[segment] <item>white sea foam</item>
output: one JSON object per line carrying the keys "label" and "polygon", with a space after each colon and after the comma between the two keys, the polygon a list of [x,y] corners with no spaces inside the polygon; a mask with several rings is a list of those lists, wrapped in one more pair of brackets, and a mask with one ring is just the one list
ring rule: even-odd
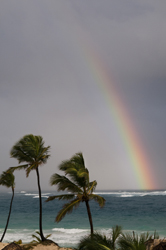
{"label": "white sea foam", "polygon": [[5,235],[4,242],[8,242],[17,241],[21,239],[23,243],[27,243],[31,241],[32,241],[32,233],[34,233],[34,231],[25,229],[21,230],[22,229],[18,230],[20,229],[8,229],[6,234]]}
{"label": "white sea foam", "polygon": [[121,197],[133,197],[133,195],[131,194],[125,194],[121,195]]}
{"label": "white sea foam", "polygon": [[70,229],[60,228],[53,228],[52,230],[52,234],[50,238],[54,241],[58,243],[59,245],[68,246],[76,246],[80,240],[83,236],[89,235],[90,231],[91,230],[86,229],[82,229],[74,228]]}
{"label": "white sea foam", "polygon": [[[164,196],[166,195],[166,191],[164,190],[160,191],[114,191],[108,192],[110,191],[106,192],[107,191],[94,192],[95,194],[102,195],[110,195],[124,198],[127,197],[132,197],[137,196],[141,197],[146,196],[156,196],[160,195]],[[39,198],[39,197],[38,193],[26,193],[25,191],[21,191],[22,194],[28,196],[33,196],[33,198]],[[44,198],[48,198],[51,193],[43,193],[42,196]]]}
{"label": "white sea foam", "polygon": [[145,196],[153,196],[162,195],[162,196],[166,195],[166,191],[164,190],[161,190],[157,191],[114,191],[108,192],[110,191],[106,192],[103,191],[99,192],[95,192],[95,194],[104,195],[111,195],[119,197],[127,197],[140,196],[138,197]]}
{"label": "white sea foam", "polygon": [[[76,246],[78,244],[82,237],[83,237],[90,234],[90,229],[80,229],[76,228],[72,229],[58,228],[51,229],[55,232],[53,232],[51,237],[49,237],[60,245],[62,244],[64,246]],[[110,229],[104,229],[96,230],[99,232],[109,237],[112,231],[111,227]]]}
{"label": "white sea foam", "polygon": [[33,193],[25,193],[26,196],[32,196],[37,195],[39,194]]}
{"label": "white sea foam", "polygon": [[101,195],[101,194],[105,195],[116,194],[120,194],[122,192],[118,191],[120,192],[116,192],[110,191],[112,192],[107,191],[109,192],[105,191],[107,192],[102,191],[100,192],[94,192],[94,194],[98,194]]}
{"label": "white sea foam", "polygon": [[[82,229],[72,229],[58,228],[54,228],[51,230],[44,230],[44,235],[50,234],[51,232],[51,236],[48,238],[50,239],[57,243],[61,246],[76,246],[77,244],[83,236],[88,235],[90,232],[90,230]],[[36,230],[25,229],[21,230],[17,229],[8,229],[8,233],[5,236],[4,242],[19,241],[17,240],[21,239],[23,243],[27,243],[32,241],[33,240],[32,235],[33,233],[34,235]],[[1,228],[0,232],[2,230]]]}
{"label": "white sea foam", "polygon": [[[48,198],[50,196],[43,195],[40,197],[44,198]],[[39,198],[39,195],[37,195],[32,198]]]}
{"label": "white sea foam", "polygon": [[[20,192],[26,196],[33,196],[33,198],[39,198],[39,197],[38,193],[27,193],[24,191],[22,191]],[[43,192],[42,197],[48,198],[50,194],[51,193],[44,193]]]}
{"label": "white sea foam", "polygon": [[89,230],[85,229],[80,229],[76,228],[78,229],[74,228],[72,229],[58,228],[53,228],[52,231],[65,233],[70,234],[74,234],[78,233],[76,234],[80,233],[89,232]]}
{"label": "white sea foam", "polygon": [[[164,190],[161,190],[157,191],[98,191],[94,192],[95,194],[102,195],[108,195],[117,197],[126,198],[134,197],[153,196],[164,196],[166,195],[166,191]],[[26,193],[26,191],[22,191],[19,193],[23,194],[21,195],[32,196],[32,198],[39,198],[39,197],[38,193]],[[47,198],[52,194],[50,193],[43,193],[42,196],[43,198]]]}
{"label": "white sea foam", "polygon": [[[54,228],[51,230],[44,230],[44,235],[50,234],[51,232],[51,236],[48,238],[50,239],[57,243],[61,246],[68,247],[76,247],[79,242],[81,239],[83,237],[90,234],[90,229],[82,229],[74,228],[70,229],[60,228]],[[17,241],[20,239],[21,239],[23,243],[28,243],[32,241],[33,240],[32,235],[33,234],[35,234],[35,231],[39,229],[34,230],[32,229],[8,229],[4,239],[4,242],[8,242]],[[98,230],[97,231],[109,237],[112,231],[112,229],[111,228],[107,229],[103,229],[105,228]],[[125,232],[131,232],[131,230],[122,230]],[[138,231],[138,233],[142,233],[142,231]],[[2,229],[0,229],[0,232],[4,230]],[[160,237],[162,236],[161,234]]]}

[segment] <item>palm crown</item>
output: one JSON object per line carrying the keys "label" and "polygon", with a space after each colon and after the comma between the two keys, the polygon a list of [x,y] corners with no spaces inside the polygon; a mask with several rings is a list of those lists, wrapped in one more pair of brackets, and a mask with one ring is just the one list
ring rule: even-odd
{"label": "palm crown", "polygon": [[8,188],[12,188],[12,190],[15,186],[15,176],[11,173],[7,172],[3,172],[0,176],[0,185],[2,185]]}
{"label": "palm crown", "polygon": [[11,150],[10,154],[11,156],[12,157],[17,159],[19,163],[27,162],[28,163],[24,165],[20,165],[16,167],[12,167],[8,170],[13,171],[17,169],[19,170],[22,169],[26,169],[26,175],[28,176],[30,172],[30,171],[35,169],[40,165],[46,163],[50,155],[48,154],[50,147],[51,146],[45,147],[44,146],[44,142],[42,137],[40,136],[35,136],[31,134],[30,135],[26,135],[22,138],[15,144]]}
{"label": "palm crown", "polygon": [[81,202],[85,202],[87,207],[88,214],[91,226],[91,233],[93,233],[92,217],[91,216],[89,205],[89,201],[93,199],[101,206],[99,207],[103,207],[105,203],[105,199],[102,197],[93,193],[97,185],[96,181],[89,182],[89,172],[87,168],[85,168],[84,159],[82,153],[76,153],[70,160],[64,161],[59,165],[59,170],[60,170],[64,171],[65,175],[61,175],[57,174],[52,175],[50,182],[51,185],[57,185],[58,187],[58,191],[67,191],[71,193],[69,194],[65,194],[53,196],[51,196],[45,201],[49,201],[54,199],[65,200],[70,200],[72,201],[68,203],[63,206],[63,207],[59,212],[56,218],[57,222],[61,221],[66,214],[72,212],[73,208],[78,206]]}

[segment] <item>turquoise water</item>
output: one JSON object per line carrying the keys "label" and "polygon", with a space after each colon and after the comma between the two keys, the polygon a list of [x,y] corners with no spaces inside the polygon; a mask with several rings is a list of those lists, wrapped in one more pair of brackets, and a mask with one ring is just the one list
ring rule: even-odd
{"label": "turquoise water", "polygon": [[[93,220],[95,230],[105,233],[107,236],[111,231],[111,227],[115,225],[121,225],[124,231],[128,230],[131,231],[135,231],[139,233],[146,231],[152,233],[156,230],[162,238],[166,236],[166,190],[161,190],[159,191],[119,191],[95,192],[106,198],[106,203],[104,208],[100,208],[97,203],[91,201],[90,204]],[[73,210],[73,212],[65,217],[61,222],[57,223],[55,221],[56,214],[61,208],[64,202],[56,200],[46,203],[45,200],[50,195],[55,195],[55,193],[44,192],[42,193],[43,209],[43,228],[44,234],[52,234],[50,238],[56,242],[61,246],[75,246],[81,237],[89,233],[90,231],[88,218],[86,210],[85,204],[81,203],[79,207]],[[5,242],[22,239],[25,242],[30,242],[32,239],[31,235],[38,229],[39,220],[38,205],[39,201],[37,192],[28,192],[22,191],[16,193],[14,198],[11,216],[7,232],[4,239]],[[11,197],[11,193],[0,193],[0,235],[1,235],[6,224]]]}

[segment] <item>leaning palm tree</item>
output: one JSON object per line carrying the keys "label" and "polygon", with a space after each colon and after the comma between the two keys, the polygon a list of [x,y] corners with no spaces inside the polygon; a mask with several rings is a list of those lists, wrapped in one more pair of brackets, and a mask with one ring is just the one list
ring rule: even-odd
{"label": "leaning palm tree", "polygon": [[64,171],[65,175],[54,174],[51,176],[50,183],[52,185],[58,185],[58,191],[67,191],[71,193],[69,194],[65,194],[53,196],[51,196],[45,201],[47,202],[55,199],[64,200],[71,200],[70,202],[65,204],[62,209],[58,212],[58,214],[56,218],[56,222],[58,222],[62,220],[67,213],[71,213],[74,207],[75,208],[79,206],[80,202],[85,202],[87,210],[89,221],[90,222],[91,234],[93,234],[93,226],[92,217],[89,204],[89,201],[93,199],[101,206],[99,207],[103,207],[105,203],[105,199],[102,197],[98,195],[93,193],[96,187],[97,183],[96,181],[89,182],[89,172],[87,168],[85,168],[84,159],[82,153],[76,153],[70,160],[64,161],[59,165],[59,170],[60,170]]}
{"label": "leaning palm tree", "polygon": [[14,195],[15,182],[15,178],[13,174],[12,173],[4,172],[0,175],[0,185],[2,185],[8,188],[11,188],[12,190],[12,197],[11,199],[9,212],[6,225],[5,229],[1,238],[0,242],[2,242],[4,237],[7,230],[8,225],[10,217],[12,206]]}
{"label": "leaning palm tree", "polygon": [[110,235],[110,237],[106,237],[106,236],[100,233],[95,232],[93,235],[93,238],[91,235],[83,237],[79,243],[78,246],[78,250],[115,250],[117,249],[116,242],[118,238],[121,234],[122,233],[122,229],[121,226],[114,226]]}
{"label": "leaning palm tree", "polygon": [[40,210],[39,223],[39,227],[41,239],[42,241],[46,240],[46,239],[43,234],[42,227],[42,205],[41,190],[40,183],[39,170],[39,166],[46,163],[50,155],[48,154],[49,152],[50,146],[44,147],[44,142],[42,137],[29,134],[30,135],[26,135],[17,142],[13,147],[10,152],[11,156],[12,157],[17,159],[19,163],[21,163],[26,162],[27,164],[16,166],[18,167],[12,167],[7,171],[12,172],[18,170],[25,169],[26,171],[26,177],[28,177],[30,172],[35,169],[37,175],[37,179],[39,195],[39,206]]}

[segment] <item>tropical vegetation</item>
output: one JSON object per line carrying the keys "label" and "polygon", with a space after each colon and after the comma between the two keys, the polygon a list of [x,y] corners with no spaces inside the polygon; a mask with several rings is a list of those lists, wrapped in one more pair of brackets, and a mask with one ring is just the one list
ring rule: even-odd
{"label": "tropical vegetation", "polygon": [[[32,238],[35,239],[30,242],[32,243],[40,243],[41,242],[41,238],[40,233],[39,231],[35,231],[36,235],[34,234],[32,234]],[[49,234],[44,237],[47,239],[52,235],[50,234]]]}
{"label": "tropical vegetation", "polygon": [[24,169],[26,172],[26,176],[27,178],[32,170],[36,170],[38,188],[39,196],[39,213],[40,211],[39,220],[39,227],[41,239],[42,241],[46,240],[46,239],[43,234],[42,225],[42,201],[41,192],[40,181],[39,170],[39,166],[45,164],[50,156],[49,154],[50,146],[45,147],[44,144],[43,138],[40,136],[36,136],[32,134],[28,134],[21,138],[12,148],[10,153],[11,157],[15,158],[18,160],[19,164],[22,163],[27,163],[25,164],[14,167],[9,168],[8,172],[14,172],[15,170],[19,170]]}
{"label": "tropical vegetation", "polygon": [[159,237],[157,233],[155,231],[154,235],[150,235],[147,231],[147,233],[143,233],[139,235],[137,234],[133,231],[132,233],[124,233],[119,237],[118,242],[119,248],[122,250],[146,250],[146,247],[145,242],[152,239],[158,239]]}
{"label": "tropical vegetation", "polygon": [[78,246],[78,250],[116,250],[117,248],[116,242],[117,242],[118,237],[122,234],[122,230],[121,226],[114,226],[110,235],[110,237],[106,237],[106,236],[100,233],[96,232],[92,235],[90,235],[83,237],[80,241]]}
{"label": "tropical vegetation", "polygon": [[146,242],[153,239],[158,239],[159,237],[157,233],[155,231],[154,235],[150,235],[147,231],[147,233],[143,233],[139,235],[134,232],[130,233],[123,233],[122,230],[121,226],[114,226],[113,228],[112,226],[112,231],[109,237],[103,234],[95,232],[93,235],[89,235],[82,238],[79,243],[78,246],[78,250],[129,250],[146,250]]}
{"label": "tropical vegetation", "polygon": [[97,202],[101,208],[102,207],[103,207],[105,203],[105,199],[102,197],[98,195],[93,193],[97,185],[97,183],[95,180],[90,182],[88,169],[85,166],[84,159],[82,153],[77,153],[69,160],[63,161],[59,166],[59,170],[63,171],[65,175],[54,174],[51,176],[50,183],[52,185],[57,185],[58,187],[58,191],[66,191],[70,192],[67,194],[63,194],[59,195],[51,196],[46,200],[47,202],[55,199],[64,200],[69,200],[69,202],[63,205],[62,209],[59,211],[56,217],[56,222],[58,222],[62,220],[67,213],[71,213],[73,209],[73,208],[77,208],[81,202],[85,202],[89,220],[92,235],[94,232],[91,212],[89,204],[89,201],[93,200]]}
{"label": "tropical vegetation", "polygon": [[12,190],[12,196],[10,204],[9,212],[6,225],[4,231],[0,240],[0,242],[2,242],[8,227],[10,217],[12,206],[13,201],[14,197],[15,180],[15,175],[14,177],[13,173],[9,173],[4,171],[0,176],[0,185],[2,185],[8,188],[11,188]]}

